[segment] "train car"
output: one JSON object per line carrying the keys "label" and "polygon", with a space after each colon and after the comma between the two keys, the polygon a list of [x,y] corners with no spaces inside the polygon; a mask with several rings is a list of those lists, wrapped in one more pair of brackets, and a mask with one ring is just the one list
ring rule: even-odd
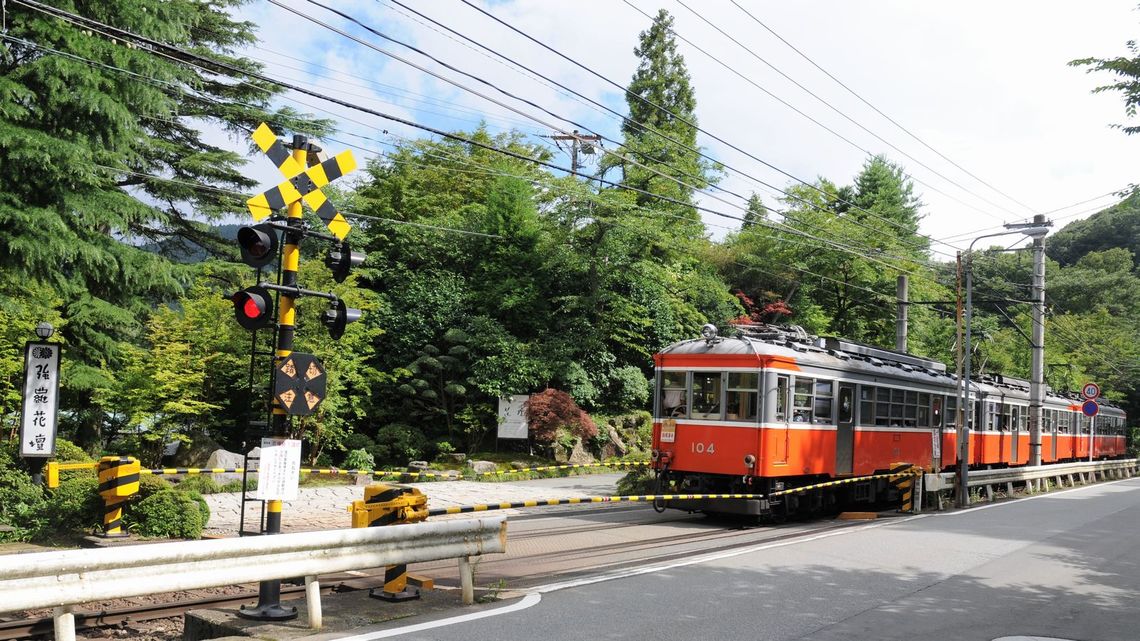
{"label": "train car", "polygon": [[[887,471],[893,463],[906,462],[931,471],[949,469],[957,464],[958,379],[940,362],[832,337],[812,337],[801,329],[769,326],[739,326],[734,337],[719,336],[714,326],[706,325],[701,338],[678,342],[655,355],[656,378],[652,458],[661,486],[688,493],[763,493]],[[1029,461],[1029,383],[995,375],[971,381],[970,466],[981,468],[1024,465]],[[1105,403],[1095,421],[1081,415],[1079,399],[1048,392],[1044,402],[1042,422],[1042,460],[1049,463],[1124,455],[1124,412]],[[873,499],[875,484],[854,484],[849,487],[772,500],[672,501],[668,507],[756,515],[822,508],[840,499]]]}

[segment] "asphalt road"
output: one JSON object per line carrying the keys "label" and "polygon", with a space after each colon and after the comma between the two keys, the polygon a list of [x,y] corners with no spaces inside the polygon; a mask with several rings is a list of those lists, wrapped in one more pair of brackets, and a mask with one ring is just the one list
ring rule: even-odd
{"label": "asphalt road", "polygon": [[882,520],[867,525],[824,532],[650,566],[535,587],[524,598],[506,601],[496,608],[429,621],[413,621],[347,637],[355,641],[385,638],[478,641],[589,639],[642,639],[654,641],[716,639],[834,641],[876,640],[985,641],[1018,635],[1092,641],[1136,641],[1140,630],[1140,479],[1131,479],[957,512]]}

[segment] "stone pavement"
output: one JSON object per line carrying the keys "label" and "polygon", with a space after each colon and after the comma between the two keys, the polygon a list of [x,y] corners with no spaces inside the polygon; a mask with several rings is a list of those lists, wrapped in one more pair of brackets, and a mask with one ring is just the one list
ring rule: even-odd
{"label": "stone pavement", "polygon": [[[403,484],[420,489],[428,498],[428,509],[478,504],[614,495],[616,481],[624,476],[624,472],[510,482],[445,481]],[[282,531],[293,532],[345,528],[351,526],[350,508],[352,501],[363,498],[363,486],[300,487],[297,500],[286,502],[282,513]],[[204,497],[211,510],[211,515],[205,533],[217,536],[235,535],[239,529],[241,493],[208,494]],[[246,528],[254,531],[261,509],[261,502],[251,501],[246,504]],[[471,518],[471,513],[433,517],[431,519]],[[521,514],[522,510],[498,510],[503,514]]]}

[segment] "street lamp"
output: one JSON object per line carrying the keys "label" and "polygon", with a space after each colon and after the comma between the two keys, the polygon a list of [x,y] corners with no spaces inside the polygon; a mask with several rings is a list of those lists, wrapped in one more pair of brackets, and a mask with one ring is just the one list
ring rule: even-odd
{"label": "street lamp", "polygon": [[38,323],[35,329],[36,335],[42,340],[47,340],[54,334],[54,327],[49,323],[47,321]]}
{"label": "street lamp", "polygon": [[[1048,232],[1050,223],[1046,223],[1043,216],[1037,215],[1032,224],[1007,225],[1007,231],[979,236],[972,241],[967,249],[965,269],[966,273],[965,348],[963,372],[958,384],[958,407],[959,417],[957,429],[958,461],[958,477],[956,502],[958,507],[969,507],[968,481],[970,421],[974,414],[969,392],[971,376],[972,270],[973,247],[978,240],[1020,233],[1034,239],[1035,249],[1042,246],[1040,241]],[[1043,306],[1043,265],[1040,270],[1041,280],[1041,296],[1038,298],[1038,270],[1035,259],[1034,278],[1035,327],[1034,336],[1038,336],[1037,329],[1043,329],[1043,319],[1037,317],[1038,305]],[[1035,367],[1032,377],[1031,390],[1031,407],[1036,399],[1038,417],[1036,425],[1040,425],[1040,407],[1043,397],[1039,382],[1043,377],[1043,372],[1037,372]],[[1034,364],[1044,361],[1038,357],[1037,350],[1043,349],[1043,331],[1032,347],[1034,351]],[[1038,430],[1037,449],[1039,453],[1040,438]],[[1040,258],[1043,264],[1043,250]],[[1035,446],[1031,442],[1031,451]]]}

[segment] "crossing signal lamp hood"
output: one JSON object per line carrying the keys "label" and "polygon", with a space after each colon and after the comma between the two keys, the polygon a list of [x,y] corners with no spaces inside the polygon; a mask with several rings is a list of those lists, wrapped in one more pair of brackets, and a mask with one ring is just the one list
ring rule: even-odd
{"label": "crossing signal lamp hood", "polygon": [[270,264],[276,258],[279,243],[277,231],[270,225],[266,223],[256,225],[240,227],[236,236],[240,247],[242,261],[251,267],[260,268]]}
{"label": "crossing signal lamp hood", "polygon": [[330,309],[326,310],[323,318],[323,322],[328,328],[330,336],[334,339],[338,339],[342,337],[347,324],[358,321],[362,316],[362,311],[354,308],[348,308],[343,300],[337,300]]}
{"label": "crossing signal lamp hood", "polygon": [[251,286],[232,295],[231,299],[234,305],[235,318],[242,327],[249,330],[256,330],[268,326],[272,320],[274,308],[273,299],[269,291],[261,286]]}

